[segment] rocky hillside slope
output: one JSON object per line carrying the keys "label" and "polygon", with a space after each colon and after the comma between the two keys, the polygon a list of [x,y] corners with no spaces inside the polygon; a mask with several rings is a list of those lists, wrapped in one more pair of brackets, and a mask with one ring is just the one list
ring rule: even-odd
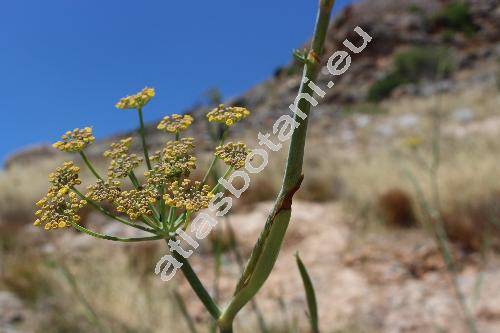
{"label": "rocky hillside slope", "polygon": [[[462,6],[455,1],[439,0],[378,0],[374,1],[362,1],[343,10],[331,24],[323,58],[324,63],[334,51],[343,48],[342,43],[346,37],[356,44],[357,34],[352,30],[358,25],[374,38],[367,49],[355,56],[348,71],[340,77],[334,89],[330,89],[312,117],[321,120],[322,126],[313,128],[312,135],[320,137],[329,136],[335,123],[340,122],[338,110],[349,110],[353,106],[365,103],[370,99],[370,90],[377,82],[383,86],[394,67],[394,61],[398,54],[413,49],[405,58],[418,57],[415,52],[420,54],[445,48],[447,60],[453,68],[441,81],[424,75],[416,80],[395,83],[396,87],[388,93],[384,92],[388,97],[398,97],[406,95],[429,96],[439,92],[450,92],[466,89],[471,86],[497,80],[500,55],[500,3],[495,0],[466,0]],[[288,106],[294,99],[300,80],[299,65],[293,61],[286,66],[277,68],[273,76],[240,96],[225,103],[247,106],[254,114],[241,130],[269,128],[278,116],[288,112]],[[58,153],[46,147],[37,147],[22,151],[6,160],[5,168],[9,169],[16,163],[23,164],[53,157]],[[149,124],[150,144],[157,147],[163,144],[163,138],[155,129],[155,124]],[[203,121],[197,121],[191,132],[202,145],[207,138],[198,133],[206,133]],[[114,137],[94,145],[89,153],[98,157]],[[207,110],[204,106],[185,111],[202,120]],[[324,70],[320,75],[318,85],[324,87],[330,78]],[[428,66],[416,60],[414,66]]]}

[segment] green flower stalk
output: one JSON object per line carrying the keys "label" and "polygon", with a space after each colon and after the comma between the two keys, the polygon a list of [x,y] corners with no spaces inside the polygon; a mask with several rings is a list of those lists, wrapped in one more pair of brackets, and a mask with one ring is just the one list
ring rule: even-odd
{"label": "green flower stalk", "polygon": [[[277,259],[291,216],[291,208],[293,196],[300,186],[303,178],[302,170],[308,123],[308,117],[311,105],[306,100],[301,99],[297,107],[306,115],[304,119],[295,114],[294,121],[300,125],[293,131],[282,186],[265,226],[253,250],[244,272],[239,281],[232,299],[219,318],[219,324],[222,332],[232,332],[233,321],[239,311],[255,296],[269,276]],[[320,66],[318,55],[322,54],[325,39],[334,0],[320,0],[319,5],[319,10],[311,47],[304,65],[303,78],[298,94],[312,94],[313,89],[304,83],[306,78],[312,81],[316,79]]]}

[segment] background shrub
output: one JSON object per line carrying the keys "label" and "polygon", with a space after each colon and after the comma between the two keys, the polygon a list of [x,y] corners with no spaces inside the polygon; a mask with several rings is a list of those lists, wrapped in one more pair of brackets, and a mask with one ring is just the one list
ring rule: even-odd
{"label": "background shrub", "polygon": [[453,72],[454,68],[453,56],[446,48],[426,46],[416,46],[395,55],[393,69],[382,78],[375,82],[370,88],[368,94],[369,101],[379,101],[389,96],[395,88],[401,85],[409,83],[417,83],[423,79],[434,79],[440,77],[447,77]]}
{"label": "background shrub", "polygon": [[399,86],[405,83],[404,79],[396,73],[393,72],[388,74],[382,78],[376,81],[370,88],[368,94],[368,99],[371,101],[376,102],[384,99],[390,96],[393,90]]}
{"label": "background shrub", "polygon": [[471,12],[468,4],[464,2],[460,2],[456,1],[449,4],[443,7],[435,16],[431,18],[430,23],[431,29],[436,29],[443,28],[450,31],[457,32],[461,32],[467,35],[472,35],[479,28],[474,24]]}

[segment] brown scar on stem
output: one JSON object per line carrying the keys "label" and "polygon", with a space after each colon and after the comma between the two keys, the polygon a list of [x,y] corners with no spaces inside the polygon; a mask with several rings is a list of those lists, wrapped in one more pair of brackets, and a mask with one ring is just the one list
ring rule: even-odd
{"label": "brown scar on stem", "polygon": [[320,60],[316,52],[313,51],[315,50],[310,50],[308,54],[307,60],[313,63],[317,63],[316,64],[320,62]]}
{"label": "brown scar on stem", "polygon": [[[288,191],[284,196],[279,207],[272,216],[272,218],[268,218],[268,223],[269,223],[266,227],[267,232],[265,237],[261,239],[259,237],[258,243],[262,241],[264,244],[267,240],[267,236],[271,227],[274,223],[278,214],[283,210],[291,210],[292,203],[294,194],[298,191],[301,185],[304,178],[304,176],[302,173],[295,186]],[[249,275],[239,282],[234,293],[235,296],[239,291],[247,286],[255,271],[251,271]],[[262,253],[260,250],[257,256],[259,259]]]}
{"label": "brown scar on stem", "polygon": [[291,208],[292,203],[294,194],[298,191],[301,185],[304,178],[304,174],[301,174],[295,186],[286,193],[281,204],[279,209],[276,212],[275,216],[280,213],[281,210],[290,210]]}

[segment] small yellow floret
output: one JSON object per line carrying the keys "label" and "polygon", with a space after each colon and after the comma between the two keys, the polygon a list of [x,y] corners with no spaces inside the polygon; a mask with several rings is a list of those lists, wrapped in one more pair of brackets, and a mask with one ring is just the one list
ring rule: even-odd
{"label": "small yellow floret", "polygon": [[207,113],[207,117],[210,122],[215,122],[222,123],[229,127],[233,125],[239,121],[245,119],[250,115],[250,111],[243,107],[238,107],[234,106],[230,107],[226,107],[224,104],[220,104],[218,107]]}
{"label": "small yellow floret", "polygon": [[174,115],[164,117],[162,121],[158,124],[157,129],[160,130],[171,133],[177,133],[186,130],[191,125],[193,121],[193,117],[190,115],[184,115],[172,114]]}
{"label": "small yellow floret", "polygon": [[210,191],[208,184],[201,186],[201,182],[197,181],[192,181],[188,179],[185,179],[181,181],[174,181],[168,188],[168,192],[164,196],[164,200],[168,205],[183,209],[190,212],[195,212],[207,207],[213,195]]}
{"label": "small yellow floret", "polygon": [[83,151],[86,147],[94,142],[95,138],[92,133],[92,129],[89,127],[85,127],[87,128],[81,129],[76,128],[72,131],[68,131],[61,137],[62,141],[59,141],[53,144],[53,147],[61,151],[68,152],[79,152]]}
{"label": "small yellow floret", "polygon": [[219,158],[224,161],[225,164],[230,166],[237,170],[238,169],[242,168],[245,164],[246,159],[249,153],[249,152],[245,144],[241,142],[234,143],[230,142],[222,146],[219,146],[216,148],[215,155]]}
{"label": "small yellow floret", "polygon": [[119,100],[119,101],[115,106],[119,109],[139,109],[145,106],[155,95],[155,89],[146,87],[141,91],[137,94],[125,97]]}

